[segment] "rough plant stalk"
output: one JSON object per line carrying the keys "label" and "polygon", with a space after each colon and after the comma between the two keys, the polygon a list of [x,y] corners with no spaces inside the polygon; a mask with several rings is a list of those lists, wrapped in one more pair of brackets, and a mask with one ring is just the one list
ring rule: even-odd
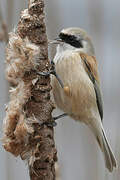
{"label": "rough plant stalk", "polygon": [[0,41],[8,43],[8,27],[5,22],[3,16],[1,6],[0,4],[0,22],[1,26],[0,37]]}
{"label": "rough plant stalk", "polygon": [[20,20],[18,24],[16,32],[10,33],[9,43],[7,49],[6,53],[7,57],[6,66],[6,74],[8,81],[14,86],[10,91],[10,101],[6,109],[6,116],[4,122],[4,132],[3,145],[6,150],[10,152],[16,156],[20,155],[23,160],[27,160],[29,168],[30,180],[55,180],[55,170],[54,166],[57,159],[54,138],[54,132],[53,128],[45,124],[52,121],[51,113],[54,107],[50,99],[50,92],[51,88],[50,81],[50,76],[46,77],[37,75],[37,71],[49,71],[50,65],[48,59],[48,46],[47,42],[46,29],[44,21],[44,0],[29,0],[28,9],[25,9],[21,14]]}

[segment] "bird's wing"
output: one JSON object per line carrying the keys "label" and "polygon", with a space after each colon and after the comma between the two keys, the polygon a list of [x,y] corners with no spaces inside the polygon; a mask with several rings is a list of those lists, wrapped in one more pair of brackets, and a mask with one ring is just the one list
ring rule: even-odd
{"label": "bird's wing", "polygon": [[103,105],[101,93],[100,88],[99,78],[98,71],[97,62],[95,57],[93,56],[89,56],[83,53],[80,53],[80,56],[83,61],[84,66],[86,71],[94,86],[96,97],[97,104],[99,112],[101,119],[102,121],[103,117]]}

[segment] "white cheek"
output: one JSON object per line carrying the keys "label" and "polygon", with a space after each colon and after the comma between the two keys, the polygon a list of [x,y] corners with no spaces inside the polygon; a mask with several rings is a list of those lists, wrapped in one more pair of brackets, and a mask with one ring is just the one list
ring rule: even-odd
{"label": "white cheek", "polygon": [[53,61],[54,61],[55,65],[57,63],[60,58],[63,51],[61,45],[58,45],[56,49],[56,53]]}
{"label": "white cheek", "polygon": [[76,48],[66,43],[62,43],[64,44],[59,44],[56,49],[56,54],[53,61],[54,61],[55,64],[59,61],[65,56],[69,56],[71,51],[77,50],[76,49]]}

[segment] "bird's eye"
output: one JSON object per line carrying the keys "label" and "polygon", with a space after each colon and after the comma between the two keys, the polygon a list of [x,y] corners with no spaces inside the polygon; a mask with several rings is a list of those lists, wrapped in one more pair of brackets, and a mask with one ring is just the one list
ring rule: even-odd
{"label": "bird's eye", "polygon": [[83,48],[82,40],[76,36],[72,35],[64,34],[65,33],[60,33],[59,36],[63,41],[71,45],[72,46],[76,47],[77,48]]}

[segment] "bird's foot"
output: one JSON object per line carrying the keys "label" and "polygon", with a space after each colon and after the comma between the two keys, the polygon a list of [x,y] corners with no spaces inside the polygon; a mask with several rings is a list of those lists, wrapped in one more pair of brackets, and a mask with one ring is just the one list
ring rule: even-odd
{"label": "bird's foot", "polygon": [[64,113],[58,116],[54,117],[53,116],[54,121],[63,117],[67,116],[69,114],[66,113]]}
{"label": "bird's foot", "polygon": [[42,124],[52,128],[53,126],[54,128],[57,124],[53,119],[53,121],[45,122]]}
{"label": "bird's foot", "polygon": [[51,66],[49,71],[47,72],[37,72],[38,75],[45,76],[46,77],[50,75],[51,74],[55,76],[62,88],[64,88],[63,82],[62,81],[59,76],[56,72],[55,67],[55,65],[53,61],[51,61]]}
{"label": "bird's foot", "polygon": [[58,118],[59,119],[68,115],[67,113],[64,113],[60,115],[55,117],[52,117],[53,120],[48,122],[44,122],[43,125],[47,125],[49,127],[54,127],[58,124],[55,122]]}

